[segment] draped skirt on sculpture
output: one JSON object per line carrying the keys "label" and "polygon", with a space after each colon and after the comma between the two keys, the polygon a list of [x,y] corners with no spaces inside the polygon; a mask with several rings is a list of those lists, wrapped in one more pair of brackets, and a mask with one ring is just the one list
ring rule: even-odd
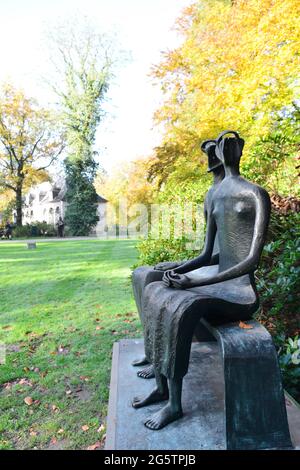
{"label": "draped skirt on sculpture", "polygon": [[[225,281],[221,283],[181,290],[167,287],[160,281],[155,280],[156,275],[163,275],[157,270],[155,276],[148,273],[155,272],[152,268],[144,267],[133,272],[133,283],[135,296],[144,331],[145,353],[148,361],[154,365],[156,371],[168,378],[181,378],[187,373],[192,339],[195,328],[200,319],[204,317],[210,322],[217,321],[223,323],[249,319],[258,307],[258,296],[249,275],[245,275],[233,280]],[[214,274],[219,266],[210,266],[199,269],[196,273]]]}

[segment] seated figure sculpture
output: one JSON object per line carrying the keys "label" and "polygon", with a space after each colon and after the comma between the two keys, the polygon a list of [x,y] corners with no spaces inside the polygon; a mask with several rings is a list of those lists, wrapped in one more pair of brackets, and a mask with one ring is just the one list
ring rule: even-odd
{"label": "seated figure sculpture", "polygon": [[[143,319],[142,298],[146,285],[155,281],[162,281],[163,276],[163,272],[172,269],[174,273],[184,273],[192,270],[197,264],[197,258],[188,262],[183,261],[179,262],[162,262],[157,264],[154,268],[147,266],[140,267],[134,270],[132,277],[133,291],[140,318],[143,325]],[[224,177],[224,170],[222,162],[218,159],[215,152],[216,144],[215,140],[206,140],[201,146],[201,150],[207,155],[208,161],[208,172],[213,173],[213,183],[206,195],[204,202],[204,216],[206,222],[207,220],[207,215],[209,211],[213,194]],[[199,268],[199,274],[211,274],[215,271],[219,261],[218,244],[216,236],[213,251],[211,258],[203,267]],[[145,356],[132,362],[134,366],[140,366],[147,365],[147,367],[137,372],[137,375],[142,378],[149,379],[155,377],[153,364],[149,365],[147,358]]]}
{"label": "seated figure sculpture", "polygon": [[[254,273],[258,266],[265,239],[270,213],[270,200],[267,192],[262,188],[244,179],[239,172],[239,164],[244,142],[235,131],[224,131],[216,140],[216,155],[224,164],[225,177],[213,193],[207,212],[207,230],[205,244],[202,254],[194,260],[187,262],[175,272],[171,270],[164,272],[162,281],[151,282],[145,287],[142,299],[143,322],[146,358],[154,367],[156,386],[149,395],[143,398],[134,398],[132,404],[136,408],[167,400],[167,404],[157,413],[147,419],[145,424],[149,429],[158,430],[182,416],[181,394],[183,377],[187,373],[193,333],[200,318],[204,318],[211,322],[215,320],[226,322],[250,319],[258,307],[259,301],[255,285]],[[219,264],[213,267],[212,272],[201,273],[199,269],[210,262],[217,232],[219,247]]]}

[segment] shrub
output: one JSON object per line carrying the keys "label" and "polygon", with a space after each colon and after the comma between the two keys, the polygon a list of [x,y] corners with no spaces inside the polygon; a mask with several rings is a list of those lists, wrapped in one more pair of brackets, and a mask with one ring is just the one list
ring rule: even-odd
{"label": "shrub", "polygon": [[14,227],[13,230],[13,237],[16,238],[26,238],[31,236],[31,226],[28,224],[26,224],[26,225]]}
{"label": "shrub", "polygon": [[42,237],[49,237],[56,236],[57,232],[56,228],[52,225],[48,224],[44,222],[38,222],[31,224],[27,224],[20,227],[16,226],[13,230],[13,238],[21,238]]}
{"label": "shrub", "polygon": [[186,238],[176,239],[153,239],[149,237],[145,240],[143,240],[138,243],[139,257],[138,265],[154,265],[162,261],[180,261],[186,259],[193,258],[199,250],[195,251],[188,249],[188,242],[189,242]]}
{"label": "shrub", "polygon": [[274,338],[275,343],[278,349],[279,361],[280,366],[283,378],[283,384],[287,391],[300,403],[300,340],[298,335],[293,338],[289,337],[288,339],[283,333]]}
{"label": "shrub", "polygon": [[299,323],[299,297],[298,288],[300,269],[300,248],[299,229],[300,213],[292,213],[284,218],[280,217],[280,224],[281,234],[276,240],[272,241],[265,246],[263,252],[261,266],[258,273],[257,280],[257,285],[260,295],[262,307],[258,315],[258,319],[264,323],[271,331],[274,335],[284,333],[289,335],[296,334]]}

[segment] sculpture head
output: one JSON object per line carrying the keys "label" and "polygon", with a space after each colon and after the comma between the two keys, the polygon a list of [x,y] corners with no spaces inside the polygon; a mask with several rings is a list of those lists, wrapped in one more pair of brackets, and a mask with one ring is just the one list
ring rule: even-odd
{"label": "sculpture head", "polygon": [[201,145],[201,150],[208,155],[208,172],[216,172],[221,170],[223,166],[223,165],[219,158],[217,157],[216,152],[216,141],[214,140],[205,140]]}
{"label": "sculpture head", "polygon": [[[220,134],[219,135],[216,140],[216,155],[226,167],[234,167],[238,169],[241,156],[242,156],[242,152],[244,145],[244,141],[237,132],[228,130],[230,131],[225,131]],[[225,137],[225,136],[232,133],[233,137]]]}

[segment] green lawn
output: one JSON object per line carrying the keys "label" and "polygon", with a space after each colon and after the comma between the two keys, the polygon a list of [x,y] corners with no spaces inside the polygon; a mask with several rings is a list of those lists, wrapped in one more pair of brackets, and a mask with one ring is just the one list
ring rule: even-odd
{"label": "green lawn", "polygon": [[130,267],[136,260],[135,242],[131,241],[109,241],[87,240],[88,241],[37,242],[37,250],[28,250],[25,243],[0,244],[0,341],[7,346],[6,364],[0,365],[0,449],[27,449],[31,448],[46,449],[85,449],[91,446],[102,446],[105,433],[105,422],[109,392],[110,369],[113,343],[121,338],[141,336],[140,325],[131,292]]}

